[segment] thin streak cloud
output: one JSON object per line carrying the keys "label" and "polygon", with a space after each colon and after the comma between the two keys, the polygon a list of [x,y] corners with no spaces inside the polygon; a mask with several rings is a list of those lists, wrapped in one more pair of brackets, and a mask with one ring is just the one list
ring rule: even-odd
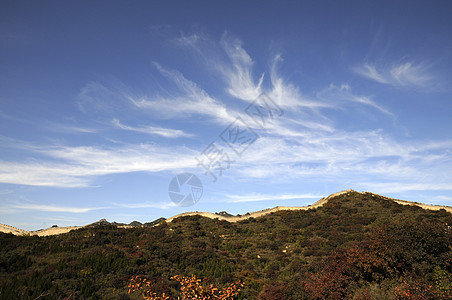
{"label": "thin streak cloud", "polygon": [[36,186],[68,187],[69,188],[90,186],[98,176],[136,172],[147,172],[152,173],[166,171],[194,168],[196,164],[193,158],[197,151],[184,147],[166,147],[142,144],[144,145],[130,145],[126,147],[104,148],[95,147],[43,146],[27,146],[28,150],[32,153],[38,153],[49,159],[31,160],[27,162],[0,161],[0,182],[5,183]]}
{"label": "thin streak cloud", "polygon": [[285,200],[302,199],[318,199],[322,198],[322,196],[310,194],[281,194],[277,195],[265,194],[250,194],[248,195],[226,195],[227,201],[225,202],[232,203],[254,202],[263,201]]}
{"label": "thin streak cloud", "polygon": [[125,130],[131,131],[138,132],[151,135],[156,135],[168,138],[190,137],[194,136],[194,135],[183,132],[185,131],[179,130],[166,128],[150,126],[140,127],[135,127],[122,124],[118,119],[113,119],[112,123],[116,127]]}
{"label": "thin streak cloud", "polygon": [[95,210],[102,210],[106,208],[104,207],[68,207],[58,206],[48,205],[28,204],[17,204],[12,207],[19,209],[38,211],[53,212],[79,213],[86,213]]}
{"label": "thin streak cloud", "polygon": [[204,115],[210,117],[217,122],[224,125],[233,121],[237,115],[227,109],[225,105],[209,96],[206,92],[195,83],[187,79],[178,71],[171,71],[164,68],[157,63],[154,63],[158,71],[177,85],[183,93],[183,96],[174,96],[174,98],[160,98],[152,100],[143,98],[137,99],[128,96],[128,98],[132,104],[141,109],[145,109],[159,112],[163,116],[167,118],[180,117],[186,117],[192,115]]}
{"label": "thin streak cloud", "polygon": [[433,80],[433,76],[429,72],[428,67],[424,64],[415,64],[412,62],[406,62],[377,70],[377,67],[366,63],[362,66],[351,68],[354,72],[366,78],[383,84],[387,84],[395,86],[412,86],[425,87]]}
{"label": "thin streak cloud", "polygon": [[248,54],[242,47],[241,41],[227,33],[225,33],[221,39],[220,43],[230,60],[232,67],[225,64],[221,65],[218,65],[218,69],[222,72],[228,85],[227,91],[231,95],[239,99],[251,102],[255,100],[262,91],[261,86],[264,78],[264,74],[261,74],[257,83],[256,84],[253,78],[252,71],[253,62],[251,58]]}
{"label": "thin streak cloud", "polygon": [[178,206],[173,202],[158,202],[156,203],[123,203],[119,204],[117,203],[113,204],[114,206],[131,209],[145,208],[149,208],[168,209],[173,208]]}

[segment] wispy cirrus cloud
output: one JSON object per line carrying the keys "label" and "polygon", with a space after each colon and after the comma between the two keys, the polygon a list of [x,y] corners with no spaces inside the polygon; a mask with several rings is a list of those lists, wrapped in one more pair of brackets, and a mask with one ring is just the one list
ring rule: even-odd
{"label": "wispy cirrus cloud", "polygon": [[5,183],[36,186],[73,187],[83,187],[90,186],[97,176],[135,172],[158,172],[193,168],[196,164],[193,158],[197,152],[187,147],[168,147],[145,144],[117,147],[105,147],[83,146],[76,147],[66,146],[49,146],[23,145],[22,149],[30,151],[30,154],[40,154],[42,158],[31,160],[27,162],[0,161],[0,182]]}
{"label": "wispy cirrus cloud", "polygon": [[[422,151],[422,143],[395,141],[379,130],[353,131],[344,131],[339,129],[333,120],[322,113],[325,109],[347,111],[351,108],[367,107],[375,110],[381,114],[394,117],[391,111],[379,104],[373,97],[354,93],[350,84],[331,85],[309,97],[304,96],[296,85],[286,81],[277,71],[277,65],[282,62],[281,56],[275,56],[270,71],[270,88],[263,88],[263,74],[255,82],[253,72],[253,60],[245,50],[239,40],[225,34],[219,43],[229,58],[229,62],[213,59],[218,69],[224,78],[228,93],[238,99],[248,102],[252,101],[263,91],[288,113],[282,118],[269,121],[266,128],[266,135],[257,140],[241,159],[237,168],[231,171],[238,178],[302,178],[306,176],[351,176],[359,174],[367,178],[378,176],[378,180],[390,179],[402,182],[414,182],[423,178],[422,169],[430,168],[440,161],[448,160],[449,154],[441,146],[431,142],[426,143],[430,148]],[[379,71],[368,64],[361,69],[357,68],[357,72],[381,83],[397,85],[424,85],[430,80],[425,68],[420,65],[402,64],[393,67],[386,71]],[[191,44],[190,46],[202,51],[198,46]],[[433,182],[438,179],[430,178],[429,181]]]}
{"label": "wispy cirrus cloud", "polygon": [[411,187],[415,183],[423,182],[428,186],[441,183],[446,184],[451,180],[448,169],[452,160],[452,156],[447,147],[448,143],[422,142],[398,142],[386,136],[380,131],[347,132],[338,130],[333,133],[321,132],[311,132],[307,136],[277,137],[262,137],[252,145],[238,163],[238,167],[234,169],[235,177],[247,180],[251,178],[272,178],[283,182],[303,178],[354,178],[357,184],[366,178],[371,178],[376,181],[385,181],[399,182]]}
{"label": "wispy cirrus cloud", "polygon": [[13,208],[18,209],[31,210],[35,211],[56,212],[77,213],[85,213],[96,210],[102,210],[106,208],[104,207],[72,207],[53,205],[28,204],[27,204],[21,203],[23,204],[17,204],[13,205]]}
{"label": "wispy cirrus cloud", "polygon": [[146,202],[142,203],[113,203],[114,206],[132,209],[145,208],[149,208],[168,209],[173,208],[178,206],[173,202],[159,202],[153,203]]}
{"label": "wispy cirrus cloud", "polygon": [[[87,213],[92,211],[101,210],[122,208],[135,209],[149,208],[168,209],[178,206],[172,202],[156,202],[152,203],[148,202],[138,203],[112,203],[107,206],[97,207],[85,207],[71,206],[67,206],[44,204],[46,205],[27,202],[19,201],[15,201],[5,206],[5,209],[9,210],[10,213],[16,213],[22,210],[28,210],[48,212],[56,212],[69,213],[80,214]],[[62,220],[66,221],[67,218]]]}
{"label": "wispy cirrus cloud", "polygon": [[452,191],[452,184],[448,183],[439,183],[431,182],[427,183],[411,182],[384,182],[380,183],[374,182],[364,182],[359,184],[368,190],[373,190],[378,191],[382,193],[400,193],[410,191]]}
{"label": "wispy cirrus cloud", "polygon": [[[284,117],[269,121],[262,136],[252,145],[230,171],[239,181],[257,178],[294,180],[298,178],[315,177],[357,178],[363,183],[367,177],[379,180],[393,180],[412,187],[415,181],[426,180],[426,187],[439,182],[437,177],[424,178],[423,171],[436,168],[435,174],[449,174],[446,170],[451,161],[450,142],[434,142],[396,141],[380,130],[346,131],[325,114],[325,110],[338,110],[347,111],[351,108],[367,107],[384,116],[393,115],[373,97],[356,94],[350,84],[332,85],[306,96],[297,85],[286,80],[276,66],[284,61],[277,54],[271,63],[268,87],[263,85],[263,73],[256,77],[253,71],[254,62],[239,40],[226,33],[219,42],[228,59],[220,59],[221,55],[214,53],[219,48],[205,49],[197,45],[202,39],[197,35],[185,36],[178,42],[181,46],[194,48],[209,57],[210,66],[224,81],[224,88],[227,94],[248,104],[263,91],[284,110]],[[97,176],[141,171],[156,172],[197,168],[194,158],[200,152],[188,147],[171,148],[156,144],[131,144],[133,145],[104,147],[98,146],[34,146],[26,149],[49,159],[33,160],[26,162],[0,162],[0,182],[35,185],[74,187],[89,186]],[[195,116],[203,122],[211,122],[227,126],[239,116],[248,121],[246,113],[231,108],[228,102],[220,100],[206,92],[202,85],[187,78],[180,71],[168,69],[154,62],[155,69],[176,86],[177,90],[167,91],[168,97],[153,95],[137,97],[127,88],[116,90],[101,84],[90,83],[81,91],[80,98],[85,112],[92,103],[98,111],[109,105],[110,118],[117,129],[167,137],[192,137],[184,131],[159,127],[124,124],[119,121],[124,110],[131,109],[152,117],[182,120]],[[428,82],[427,68],[411,64],[401,64],[385,70],[369,65],[354,69],[358,74],[384,84],[401,85],[421,85]]]}
{"label": "wispy cirrus cloud", "polygon": [[87,127],[70,125],[55,123],[52,122],[47,125],[44,125],[45,129],[50,131],[66,133],[72,133],[76,134],[80,133],[95,134],[99,133],[101,131],[99,129]]}
{"label": "wispy cirrus cloud", "polygon": [[[225,89],[228,94],[240,100],[250,102],[256,99],[262,91],[262,85],[265,74],[261,74],[257,80],[254,79],[253,68],[254,63],[252,59],[242,46],[242,41],[227,32],[225,32],[218,43],[214,42],[199,34],[194,34],[187,36],[183,35],[173,40],[179,45],[193,50],[202,57],[208,68],[222,75],[226,85]],[[222,53],[218,53],[217,46],[222,50]],[[222,58],[226,54],[227,59]]]}
{"label": "wispy cirrus cloud", "polygon": [[33,162],[22,162],[0,161],[0,182],[3,183],[23,185],[39,186],[69,187],[70,188],[90,186],[90,180],[82,176],[86,176],[86,171],[82,172],[78,166],[73,166],[69,164],[57,164],[47,161]]}
{"label": "wispy cirrus cloud", "polygon": [[181,96],[175,96],[172,98],[159,98],[150,100],[145,98],[137,99],[131,97],[127,98],[138,108],[157,111],[162,115],[168,118],[194,115],[204,115],[212,118],[216,121],[222,124],[226,124],[232,122],[237,115],[227,109],[225,105],[211,97],[200,87],[195,83],[185,78],[180,72],[166,69],[156,62],[155,65],[159,72],[177,85],[184,94]]}
{"label": "wispy cirrus cloud", "polygon": [[0,110],[0,118],[6,119],[8,120],[21,122],[25,122],[25,120],[9,114],[5,113],[4,112]]}
{"label": "wispy cirrus cloud", "polygon": [[317,97],[322,100],[328,103],[333,107],[337,109],[341,109],[345,106],[350,106],[350,104],[357,104],[371,107],[378,110],[382,113],[392,116],[394,115],[388,110],[377,104],[371,97],[363,95],[358,95],[352,92],[352,87],[348,84],[343,84],[339,86],[332,84],[331,83],[329,87],[317,93]]}
{"label": "wispy cirrus cloud", "polygon": [[182,46],[196,47],[196,44],[202,39],[201,35],[197,34],[194,34],[190,35],[181,35],[180,37],[172,39],[174,40],[172,41],[179,45]]}
{"label": "wispy cirrus cloud", "polygon": [[298,110],[299,108],[308,109],[310,114],[314,114],[317,118],[319,116],[318,111],[327,108],[334,108],[335,106],[329,103],[306,97],[300,92],[299,88],[292,84],[285,81],[278,71],[278,65],[282,63],[283,59],[281,55],[276,55],[273,59],[271,66],[270,75],[271,85],[272,83],[271,89],[265,92],[284,110]]}
{"label": "wispy cirrus cloud", "polygon": [[110,87],[98,82],[89,82],[81,89],[77,97],[78,97],[77,105],[80,110],[85,113],[89,113],[98,112],[107,113],[111,114],[124,108],[125,101],[123,100],[124,96],[124,93],[118,85],[119,84],[115,83],[115,88]]}
{"label": "wispy cirrus cloud", "polygon": [[220,43],[230,60],[231,64],[218,64],[217,67],[222,73],[228,85],[227,90],[229,94],[239,99],[247,101],[254,101],[262,91],[261,88],[264,77],[262,73],[257,83],[254,82],[252,70],[253,61],[246,51],[242,48],[242,44],[240,40],[231,36],[230,34],[225,33],[221,39]]}
{"label": "wispy cirrus cloud", "polygon": [[267,194],[251,193],[253,194],[241,195],[225,195],[226,200],[225,201],[229,203],[237,203],[250,202],[267,201],[282,200],[305,199],[318,199],[322,198],[322,196],[310,194]]}
{"label": "wispy cirrus cloud", "polygon": [[195,135],[191,134],[188,134],[181,130],[172,129],[152,126],[135,127],[122,124],[118,119],[113,119],[112,123],[116,127],[125,130],[131,131],[138,132],[151,135],[156,135],[168,138],[191,137]]}
{"label": "wispy cirrus cloud", "polygon": [[412,62],[404,62],[406,63],[396,64],[389,67],[385,67],[378,69],[375,65],[365,64],[364,65],[351,68],[354,72],[366,78],[383,84],[387,84],[395,86],[412,86],[423,87],[429,84],[433,80],[433,76],[429,72],[428,66],[424,64],[416,64]]}

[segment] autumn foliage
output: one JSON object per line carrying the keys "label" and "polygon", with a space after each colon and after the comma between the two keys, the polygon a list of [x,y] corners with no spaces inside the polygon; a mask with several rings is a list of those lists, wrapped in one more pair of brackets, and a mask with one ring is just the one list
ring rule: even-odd
{"label": "autumn foliage", "polygon": [[132,277],[129,286],[128,293],[140,292],[144,300],[158,300],[179,299],[183,300],[196,299],[211,300],[209,299],[227,300],[231,300],[236,296],[237,296],[244,284],[241,282],[234,283],[225,288],[221,289],[212,284],[208,283],[208,279],[200,280],[195,275],[189,276],[176,275],[170,278],[180,283],[180,290],[179,295],[175,298],[163,293],[159,296],[156,292],[152,291],[151,284],[147,279],[137,276]]}
{"label": "autumn foliage", "polygon": [[[452,214],[444,210],[426,210],[413,205],[401,205],[374,194],[350,192],[331,199],[321,207],[298,211],[281,211],[233,223],[199,216],[186,216],[153,227],[121,228],[111,225],[101,225],[79,229],[62,235],[46,237],[28,236],[16,236],[0,233],[0,300],[31,299],[257,299],[265,300],[292,299],[348,299],[361,300],[390,299],[452,299]],[[241,283],[229,285],[237,279],[247,283],[243,287]],[[173,274],[195,274],[187,277]]]}

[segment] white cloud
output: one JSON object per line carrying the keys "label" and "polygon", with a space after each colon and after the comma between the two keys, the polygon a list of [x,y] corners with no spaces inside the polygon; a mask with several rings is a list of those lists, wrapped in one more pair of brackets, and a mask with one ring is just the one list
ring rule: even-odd
{"label": "white cloud", "polygon": [[383,75],[378,72],[375,67],[367,64],[365,64],[361,67],[356,67],[352,68],[355,72],[363,76],[378,82],[381,83],[388,84],[391,82],[390,81],[386,79]]}
{"label": "white cloud", "polygon": [[83,87],[80,92],[78,96],[78,101],[77,103],[78,107],[82,112],[87,113],[95,112],[110,113],[120,110],[123,107],[121,99],[123,96],[121,91],[117,87],[115,90],[102,84],[98,82],[90,82]]}
{"label": "white cloud", "polygon": [[234,203],[252,202],[263,201],[285,200],[300,199],[310,199],[314,198],[319,199],[323,197],[321,196],[310,194],[276,194],[278,195],[272,194],[264,194],[252,193],[254,194],[242,195],[226,195],[227,201],[225,202]]}
{"label": "white cloud", "polygon": [[0,110],[0,118],[1,118],[14,121],[22,122],[26,122],[26,120],[10,115],[5,113]]}
{"label": "white cloud", "polygon": [[425,67],[421,65],[414,66],[413,63],[407,63],[392,67],[389,72],[394,79],[401,85],[410,85],[423,86],[431,80],[430,76],[423,71],[425,71]]}
{"label": "white cloud", "polygon": [[[391,112],[370,96],[355,94],[349,84],[337,86],[332,84],[311,96],[304,95],[296,85],[286,80],[278,73],[277,66],[283,59],[276,55],[270,69],[270,87],[263,87],[263,75],[254,76],[252,58],[244,49],[241,42],[226,33],[219,43],[227,55],[227,61],[220,60],[221,56],[212,49],[204,49],[199,46],[199,42],[212,46],[197,34],[189,36],[184,36],[176,40],[180,45],[192,47],[206,55],[209,67],[223,76],[228,94],[249,104],[263,91],[284,110],[284,116],[269,120],[265,129],[258,132],[261,136],[227,172],[241,181],[255,178],[276,179],[323,178],[352,178],[363,182],[370,178],[377,181],[394,180],[414,189],[418,186],[411,182],[420,181],[427,187],[438,183],[436,176],[425,178],[422,173],[430,171],[434,174],[444,174],[445,180],[452,180],[447,169],[451,162],[450,141],[430,142],[396,141],[379,130],[343,131],[325,114],[325,110],[345,110],[358,107],[368,107],[379,113],[392,116]],[[0,162],[0,182],[20,184],[71,187],[89,186],[97,176],[141,171],[156,172],[196,167],[195,157],[200,152],[184,147],[173,148],[158,145],[140,144],[110,147],[88,146],[49,146],[41,147],[11,143],[7,144],[40,154],[46,159],[15,162]],[[178,118],[179,122],[186,118],[197,116],[203,122],[213,121],[224,126],[228,125],[239,116],[252,124],[243,111],[231,109],[204,90],[202,86],[188,79],[180,71],[167,69],[155,62],[156,68],[160,74],[176,85],[177,91],[169,91],[167,98],[154,95],[137,97],[126,88],[110,89],[101,84],[90,83],[80,92],[81,106],[85,111],[91,107],[116,113],[112,123],[119,129],[172,138],[191,136],[185,131],[151,126],[125,125],[119,121],[125,108],[146,113],[151,112],[154,118]],[[402,86],[407,85],[422,86],[430,81],[426,66],[406,63],[381,70],[369,64],[353,69],[360,75],[381,83]],[[114,117],[110,113],[108,121]]]}
{"label": "white cloud", "polygon": [[264,74],[260,75],[257,85],[254,81],[252,71],[253,62],[251,58],[248,54],[242,47],[241,41],[231,36],[227,33],[225,33],[220,42],[221,45],[228,56],[232,65],[220,64],[217,66],[223,74],[227,82],[228,86],[227,92],[233,96],[239,99],[247,101],[253,101],[262,93],[261,86],[264,78]]}
{"label": "white cloud", "polygon": [[37,211],[56,212],[81,213],[84,213],[89,212],[94,210],[98,210],[105,209],[105,207],[100,207],[96,208],[90,207],[70,207],[56,206],[50,205],[28,204],[17,204],[12,207],[19,209],[33,210]]}
{"label": "white cloud", "polygon": [[440,196],[435,196],[435,199],[439,201],[444,201],[442,200],[448,201],[452,201],[452,196],[438,195]]}
{"label": "white cloud", "polygon": [[331,104],[320,101],[317,99],[310,99],[302,95],[298,88],[292,84],[285,82],[283,78],[279,75],[277,70],[279,63],[283,62],[283,58],[279,55],[276,55],[273,60],[271,68],[270,76],[272,87],[270,91],[267,91],[268,95],[282,108],[285,110],[295,110],[299,108],[305,108],[310,109],[310,113],[314,113],[321,109],[326,108],[333,108],[336,106]]}
{"label": "white cloud", "polygon": [[125,130],[138,132],[151,135],[157,135],[162,136],[167,138],[190,137],[194,135],[186,133],[184,132],[185,131],[166,128],[158,127],[151,126],[139,127],[128,126],[123,124],[117,119],[113,119],[113,124],[118,128]]}
{"label": "white cloud", "polygon": [[436,183],[432,182],[428,183],[399,182],[385,182],[381,183],[360,183],[365,189],[379,191],[379,193],[400,193],[410,191],[452,191],[452,184],[448,183]]}
{"label": "white cloud", "polygon": [[[254,62],[242,46],[242,42],[227,32],[223,34],[219,44],[221,48],[227,56],[226,62],[217,50],[217,45],[201,35],[195,34],[174,39],[177,44],[196,50],[196,53],[201,56],[207,67],[212,70],[221,74],[227,85],[226,90],[230,95],[240,100],[249,102],[255,100],[262,92],[262,83],[264,78],[264,74],[260,75],[256,83],[253,77],[253,68]],[[203,43],[199,44],[201,40]]]}
{"label": "white cloud", "polygon": [[40,186],[76,187],[89,186],[96,177],[103,175],[136,172],[158,172],[172,170],[178,170],[196,167],[196,162],[193,158],[198,152],[185,147],[167,147],[144,144],[112,148],[105,148],[82,146],[78,147],[60,146],[46,147],[31,146],[27,149],[43,155],[50,159],[33,160],[29,162],[14,162],[0,161],[0,182],[14,184]]}
{"label": "white cloud", "polygon": [[142,99],[135,99],[129,96],[129,100],[138,108],[157,111],[164,116],[170,118],[178,116],[188,116],[193,114],[204,115],[211,117],[218,122],[222,124],[227,124],[233,121],[237,115],[227,110],[224,104],[210,97],[206,92],[193,82],[187,79],[178,71],[170,71],[155,63],[155,65],[162,75],[168,78],[172,81],[184,92],[184,96],[176,96],[171,99],[160,98],[155,100]]}
{"label": "white cloud", "polygon": [[328,102],[326,103],[331,103],[331,106],[336,105],[336,108],[342,108],[347,105],[350,106],[350,104],[359,104],[372,107],[378,110],[382,113],[392,116],[394,115],[391,112],[384,108],[379,105],[368,96],[361,95],[357,95],[353,93],[351,87],[347,84],[342,84],[341,86],[337,86],[331,83],[330,86],[322,91],[318,92],[317,97],[322,100]]}
{"label": "white cloud", "polygon": [[90,181],[86,178],[80,177],[79,167],[66,164],[57,164],[45,161],[25,163],[21,162],[10,162],[0,161],[0,182],[4,183],[25,185],[40,186],[76,187],[88,186]]}
{"label": "white cloud", "polygon": [[421,182],[427,184],[434,184],[451,180],[448,170],[452,159],[452,155],[445,147],[446,143],[419,143],[409,142],[401,143],[389,138],[379,131],[348,132],[338,131],[331,133],[311,131],[309,135],[304,136],[278,137],[262,137],[249,147],[231,169],[235,177],[245,181],[255,177],[288,182],[292,180],[306,178],[319,178],[323,180],[327,178],[347,178],[357,182],[371,178],[376,181],[413,182]]}
{"label": "white cloud", "polygon": [[141,208],[149,208],[168,209],[178,207],[174,202],[163,202],[153,203],[149,203],[145,202],[147,203],[120,203],[122,204],[114,203],[113,205],[120,207],[132,209]]}
{"label": "white cloud", "polygon": [[[348,108],[370,107],[383,114],[393,116],[391,112],[379,104],[370,96],[354,94],[349,84],[338,86],[332,84],[318,93],[311,99],[303,95],[296,86],[285,81],[277,72],[277,64],[283,60],[279,55],[275,57],[270,71],[271,87],[266,91],[262,86],[262,79],[256,84],[253,79],[253,61],[238,40],[225,35],[220,42],[230,59],[232,66],[217,61],[217,68],[222,70],[230,94],[239,99],[249,102],[256,98],[259,92],[264,91],[286,112],[283,117],[269,120],[265,129],[266,134],[255,142],[246,152],[231,170],[234,175],[244,180],[251,178],[299,178],[305,176],[328,176],[366,178],[402,180],[408,179],[417,180],[422,178],[422,169],[428,168],[450,156],[444,148],[431,142],[420,144],[413,142],[399,142],[390,138],[380,131],[347,132],[339,130],[331,119],[322,114],[323,109],[349,110]],[[375,67],[368,65],[356,70],[379,82],[397,85],[418,85],[426,83],[426,78],[420,76],[421,67],[408,64],[393,67],[385,73],[379,73]],[[430,148],[423,151],[427,144]]]}
{"label": "white cloud", "polygon": [[196,45],[201,38],[202,37],[198,34],[192,34],[192,35],[185,36],[187,35],[182,35],[182,36],[173,40],[176,43],[182,46],[196,47]]}
{"label": "white cloud", "polygon": [[45,125],[45,129],[52,131],[66,133],[76,133],[74,134],[81,133],[96,134],[100,132],[100,130],[98,129],[91,128],[79,126],[74,126],[61,124],[55,123],[49,123],[49,125]]}
{"label": "white cloud", "polygon": [[0,195],[4,195],[13,194],[14,192],[14,190],[8,189],[4,189],[0,190]]}
{"label": "white cloud", "polygon": [[380,83],[396,86],[414,86],[423,87],[430,83],[433,79],[433,76],[429,74],[429,68],[424,64],[415,64],[411,62],[405,62],[407,63],[398,64],[388,67],[383,68],[379,71],[376,67],[365,63],[363,66],[351,68],[353,71],[362,76]]}

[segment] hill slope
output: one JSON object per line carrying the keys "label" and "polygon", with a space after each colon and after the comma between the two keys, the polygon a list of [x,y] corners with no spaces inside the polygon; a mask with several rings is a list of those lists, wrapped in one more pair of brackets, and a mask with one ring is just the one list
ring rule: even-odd
{"label": "hill slope", "polygon": [[132,275],[140,275],[149,279],[154,290],[171,294],[179,288],[169,277],[177,274],[209,277],[212,283],[223,286],[236,280],[245,281],[245,287],[238,299],[450,299],[452,295],[452,214],[443,209],[425,210],[416,205],[403,205],[376,194],[347,191],[321,200],[312,209],[280,210],[252,216],[240,221],[230,222],[217,218],[208,218],[198,215],[182,216],[153,227],[118,228],[107,223],[82,228],[60,235],[41,237],[0,234],[0,299],[51,299],[74,298],[137,299],[137,295],[127,295],[127,286]]}
{"label": "hill slope", "polygon": [[[224,220],[230,222],[236,222],[245,220],[251,217],[256,218],[280,211],[289,210],[305,210],[320,207],[330,200],[342,195],[350,193],[359,193],[350,189],[332,194],[325,198],[321,199],[309,206],[288,207],[284,206],[279,206],[272,208],[245,214],[241,216],[229,216],[211,213],[209,212],[188,212],[179,214],[166,220],[166,222],[172,222],[174,219],[187,216],[196,216],[196,215],[209,218]],[[0,224],[0,232],[7,233],[11,233],[17,235],[28,235],[45,236],[56,235],[65,233],[88,226],[92,226],[93,224],[91,224],[83,226],[55,227],[34,231],[27,231],[3,224]],[[452,212],[452,207],[435,205],[430,205],[409,201],[390,198],[372,193],[364,192],[360,194],[370,194],[374,197],[379,197],[405,205],[415,205],[425,209],[436,210],[443,209],[449,212]],[[122,224],[117,226],[121,228],[127,228],[140,227],[134,223],[142,224],[135,221],[128,225]],[[165,220],[162,218],[158,220],[155,225]],[[95,223],[108,222],[103,219]]]}
{"label": "hill slope", "polygon": [[[186,216],[193,216],[197,215],[209,218],[216,219],[216,218],[230,222],[236,222],[240,221],[245,220],[251,217],[255,218],[263,216],[280,211],[289,210],[305,210],[315,208],[322,206],[330,200],[342,195],[350,193],[360,193],[350,189],[329,195],[328,197],[321,199],[309,206],[294,206],[296,207],[279,206],[272,208],[254,212],[248,213],[246,215],[238,216],[224,216],[212,213],[206,212],[188,212],[179,214],[170,218],[165,221],[172,222],[174,219]],[[362,192],[363,195],[368,194],[372,195],[373,197],[377,197],[398,203],[404,205],[413,205],[418,206],[425,209],[436,210],[444,209],[449,212],[452,212],[452,207],[446,206],[435,205],[431,205],[403,200],[395,199],[368,192]]]}

